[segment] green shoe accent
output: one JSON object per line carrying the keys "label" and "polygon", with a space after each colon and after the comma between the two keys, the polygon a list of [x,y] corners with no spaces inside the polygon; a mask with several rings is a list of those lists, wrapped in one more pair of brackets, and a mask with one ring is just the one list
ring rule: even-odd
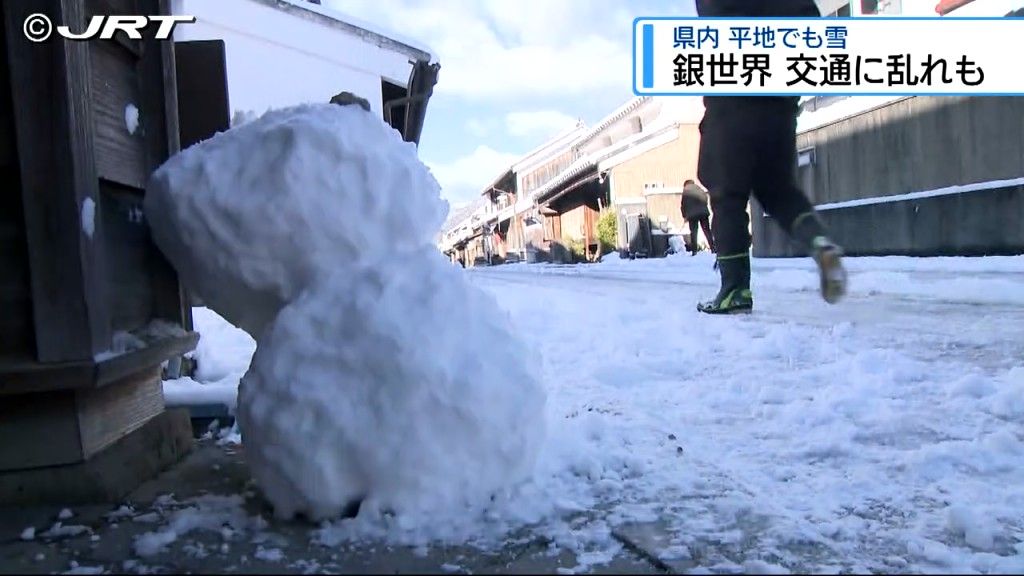
{"label": "green shoe accent", "polygon": [[748,289],[737,289],[730,292],[719,302],[713,301],[699,304],[697,308],[699,312],[710,314],[748,314],[752,312],[753,304],[752,292]]}
{"label": "green shoe accent", "polygon": [[734,260],[749,257],[749,253],[743,252],[745,253],[740,253],[732,255],[722,256],[717,256],[717,260],[721,261],[730,260]]}
{"label": "green shoe accent", "polygon": [[792,226],[795,229],[800,227],[807,218],[811,218],[815,216],[815,212],[810,211],[799,214],[794,220]]}
{"label": "green shoe accent", "polygon": [[749,313],[753,305],[753,300],[750,288],[750,260],[749,253],[743,253],[717,257],[717,261],[721,280],[721,287],[713,300],[699,304],[697,308],[701,313],[718,314]]}

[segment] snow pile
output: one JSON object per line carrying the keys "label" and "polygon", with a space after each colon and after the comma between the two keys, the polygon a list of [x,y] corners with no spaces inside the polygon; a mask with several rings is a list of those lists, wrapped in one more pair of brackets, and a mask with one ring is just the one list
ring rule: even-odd
{"label": "snow pile", "polygon": [[86,236],[91,239],[95,232],[95,201],[91,198],[87,198],[82,202],[81,215],[81,227]]}
{"label": "snow pile", "polygon": [[428,244],[447,214],[436,181],[419,160],[414,144],[402,142],[398,134],[373,115],[358,108],[323,104],[273,111],[180,152],[152,175],[145,206],[156,242],[175,265],[184,283],[225,319],[257,338],[278,311],[324,274],[363,260],[380,260]]}
{"label": "snow pile", "polygon": [[200,341],[191,356],[196,362],[195,379],[186,377],[165,381],[163,385],[165,400],[169,406],[191,406],[209,404],[219,404],[225,406],[232,414],[235,410],[238,385],[247,370],[256,347],[256,342],[248,333],[233,326],[213,311],[204,307],[192,308],[194,330],[200,334]]}
{"label": "snow pile", "polygon": [[[155,240],[176,267],[184,283],[213,310],[257,339],[256,353],[238,391],[238,420],[252,472],[281,518],[302,514],[318,520],[338,515],[357,500],[365,517],[395,513],[406,530],[431,529],[449,519],[456,521],[530,476],[544,431],[545,392],[541,386],[533,351],[515,338],[508,315],[446,260],[431,243],[447,212],[436,181],[417,157],[416,149],[374,115],[354,106],[312,105],[271,112],[192,147],[171,159],[154,174],[145,201]],[[147,550],[163,546],[157,536]]]}
{"label": "snow pile", "polygon": [[[354,499],[426,515],[456,510],[467,504],[486,502],[497,488],[528,477],[535,449],[542,437],[544,396],[525,347],[513,337],[507,321],[497,313],[494,300],[464,282],[462,274],[430,247],[386,267],[354,266],[342,270],[286,307],[261,341],[240,392],[240,422],[245,443],[255,440],[257,451],[246,450],[252,464],[264,471],[260,483],[285,516],[298,511],[335,515]],[[501,351],[501,361],[486,358],[491,346]]]}
{"label": "snow pile", "polygon": [[130,134],[134,135],[138,129],[139,125],[139,110],[133,103],[126,106],[124,113],[125,125]]}
{"label": "snow pile", "polygon": [[185,502],[186,506],[170,512],[166,524],[156,531],[141,534],[135,538],[133,548],[136,555],[143,558],[148,558],[166,552],[169,547],[180,539],[196,532],[210,532],[218,534],[228,543],[238,536],[260,532],[266,528],[267,524],[261,517],[248,515],[243,507],[244,499],[240,496],[205,495],[193,498]]}

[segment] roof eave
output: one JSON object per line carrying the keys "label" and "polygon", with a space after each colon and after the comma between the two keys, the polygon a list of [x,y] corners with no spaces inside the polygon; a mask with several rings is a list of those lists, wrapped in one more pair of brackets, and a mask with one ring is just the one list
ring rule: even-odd
{"label": "roof eave", "polygon": [[[345,15],[332,10],[328,13],[329,9],[318,5],[304,6],[298,2],[283,0],[251,0],[296,16],[310,18],[350,33],[372,42],[382,48],[403,54],[416,61],[431,63],[433,56],[430,52],[397,39],[388,36],[380,32],[366,28],[345,20]],[[312,8],[315,6],[320,10]]]}

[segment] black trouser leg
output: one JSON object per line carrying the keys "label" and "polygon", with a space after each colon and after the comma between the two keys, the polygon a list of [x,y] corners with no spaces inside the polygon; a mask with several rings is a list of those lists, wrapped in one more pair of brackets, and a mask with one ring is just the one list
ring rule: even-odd
{"label": "black trouser leg", "polygon": [[745,190],[724,189],[711,192],[711,201],[713,216],[711,223],[712,236],[715,243],[716,254],[722,257],[745,254],[749,251],[751,243],[747,206],[749,199],[749,192]]}
{"label": "black trouser leg", "polygon": [[699,222],[696,220],[691,220],[688,222],[690,231],[690,240],[688,248],[690,252],[696,252],[698,247],[698,238]]}
{"label": "black trouser leg", "polygon": [[766,118],[764,129],[760,133],[757,161],[755,169],[753,194],[772,218],[776,220],[785,232],[803,245],[809,247],[815,236],[825,235],[825,229],[813,206],[796,182],[796,146],[795,121],[788,118]]}
{"label": "black trouser leg", "polygon": [[740,97],[711,100],[703,123],[698,172],[701,180],[708,184],[714,213],[712,228],[718,254],[723,257],[750,251],[749,219],[746,210],[751,192],[787,233],[806,245],[816,236],[824,235],[825,231],[810,202],[796,184],[796,100]]}
{"label": "black trouser leg", "polygon": [[709,248],[712,253],[717,253],[716,246],[711,228],[710,219],[706,216],[700,219],[700,225],[708,242]]}

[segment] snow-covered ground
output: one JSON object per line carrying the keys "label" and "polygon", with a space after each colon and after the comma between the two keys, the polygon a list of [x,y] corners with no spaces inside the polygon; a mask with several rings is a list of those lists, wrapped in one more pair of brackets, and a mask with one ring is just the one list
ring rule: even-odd
{"label": "snow-covered ground", "polygon": [[[611,261],[589,266],[514,265],[465,271],[471,281],[495,297],[524,337],[543,351],[542,378],[547,390],[547,435],[533,481],[497,501],[486,517],[455,527],[443,523],[410,533],[374,517],[328,522],[310,536],[316,544],[331,545],[372,535],[403,541],[478,539],[481,544],[502,542],[526,529],[576,553],[581,569],[602,564],[623,550],[613,531],[636,522],[659,522],[668,535],[659,556],[713,571],[779,571],[1014,572],[1024,568],[1024,258],[850,258],[852,293],[844,303],[830,307],[819,300],[809,260],[754,260],[755,315],[748,317],[707,317],[696,314],[694,303],[715,293],[716,277],[710,257],[682,255],[647,261]],[[214,365],[239,366],[250,352],[230,342]],[[207,345],[199,354],[218,356],[217,339],[232,332],[206,322]]]}

